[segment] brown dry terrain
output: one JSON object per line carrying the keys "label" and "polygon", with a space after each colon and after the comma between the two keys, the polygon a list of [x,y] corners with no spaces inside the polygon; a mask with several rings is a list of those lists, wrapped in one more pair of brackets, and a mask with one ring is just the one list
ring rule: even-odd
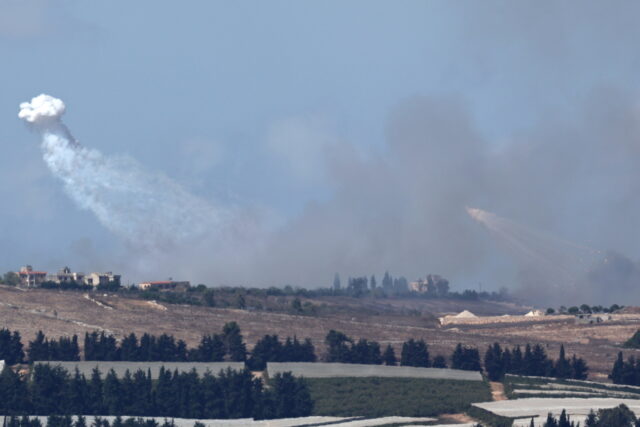
{"label": "brown dry terrain", "polygon": [[[282,337],[294,335],[311,338],[316,346],[318,354],[322,354],[324,337],[330,329],[339,330],[354,338],[365,338],[378,341],[384,346],[389,343],[395,347],[398,355],[402,343],[409,338],[424,339],[429,345],[431,355],[440,354],[449,355],[458,342],[479,347],[482,354],[488,345],[496,341],[503,345],[543,343],[552,358],[556,357],[560,345],[564,344],[568,354],[574,353],[585,358],[591,369],[590,378],[604,380],[622,343],[640,327],[640,314],[616,315],[613,321],[597,325],[577,325],[572,318],[565,316],[554,316],[511,323],[499,323],[438,326],[435,320],[440,315],[467,309],[479,315],[522,314],[530,308],[504,303],[453,300],[389,299],[381,300],[325,297],[308,300],[316,304],[336,305],[341,309],[330,315],[310,316],[271,312],[159,303],[124,298],[116,294],[86,294],[82,292],[43,290],[22,290],[0,286],[0,326],[21,332],[25,346],[40,329],[49,337],[77,334],[81,336],[93,330],[105,330],[119,338],[131,332],[159,334],[168,333],[186,341],[189,346],[197,345],[202,334],[218,332],[226,322],[237,321],[250,348],[262,335],[275,333]],[[630,355],[633,351],[625,349],[625,354]]]}

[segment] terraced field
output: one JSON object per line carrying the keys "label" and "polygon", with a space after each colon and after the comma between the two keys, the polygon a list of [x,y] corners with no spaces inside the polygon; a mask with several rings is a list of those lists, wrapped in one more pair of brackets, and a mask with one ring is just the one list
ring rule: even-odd
{"label": "terraced field", "polygon": [[474,403],[473,406],[492,414],[513,420],[513,427],[529,427],[532,417],[536,426],[541,426],[545,420],[548,413],[552,413],[557,418],[564,409],[570,417],[572,421],[576,421],[583,425],[587,415],[592,410],[611,408],[624,404],[628,406],[636,415],[640,414],[640,399],[593,398],[582,398],[571,397],[567,398],[529,398],[491,402]]}

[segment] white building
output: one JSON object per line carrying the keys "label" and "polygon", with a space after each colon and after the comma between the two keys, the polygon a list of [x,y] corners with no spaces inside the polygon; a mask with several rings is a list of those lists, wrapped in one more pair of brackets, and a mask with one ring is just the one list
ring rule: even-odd
{"label": "white building", "polygon": [[112,284],[120,284],[120,280],[121,276],[109,272],[101,273],[93,272],[84,276],[84,283],[91,286],[95,287],[100,286],[106,286]]}

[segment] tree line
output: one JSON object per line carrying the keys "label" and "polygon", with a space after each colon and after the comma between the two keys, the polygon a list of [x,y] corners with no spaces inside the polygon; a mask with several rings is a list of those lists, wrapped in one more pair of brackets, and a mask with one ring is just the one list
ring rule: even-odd
{"label": "tree line", "polygon": [[[243,362],[251,370],[265,370],[267,362],[314,362],[318,360],[313,343],[308,338],[301,341],[296,337],[287,337],[283,343],[277,335],[264,335],[248,353],[240,328],[235,321],[225,324],[220,334],[204,335],[197,347],[188,348],[185,342],[165,333],[157,337],[146,333],[139,340],[133,332],[118,343],[114,337],[101,332],[86,333],[84,341],[84,361],[118,361],[217,362],[225,360]],[[356,340],[339,331],[332,330],[325,336],[326,351],[323,360],[332,363],[375,364],[444,368],[477,371],[483,371],[479,349],[458,343],[449,358],[439,354],[432,358],[427,343],[423,340],[410,339],[403,343],[399,360],[392,345],[387,345],[384,351],[378,342],[361,338]],[[563,345],[557,360],[550,360],[541,344],[526,345],[523,352],[521,347],[503,348],[496,342],[486,350],[484,357],[484,368],[490,380],[499,381],[507,374],[534,376],[551,376],[559,378],[587,379],[588,367],[584,360],[574,355],[567,359]],[[28,347],[28,361],[79,361],[80,355],[77,336],[48,339],[40,331]],[[19,334],[3,328],[0,332],[0,356],[10,365],[23,362],[25,358]],[[640,383],[640,363],[631,358],[625,363],[620,354],[611,379],[620,383],[636,385]]]}
{"label": "tree line", "polygon": [[7,364],[12,365],[23,361],[24,357],[23,345],[21,341],[21,337],[18,331],[11,332],[9,329],[3,328],[0,331],[0,360],[4,360]]}
{"label": "tree line", "polygon": [[[28,416],[17,416],[13,415],[6,418],[3,427],[175,427],[175,422],[167,419],[161,424],[153,419],[133,418],[131,417],[124,419],[118,416],[111,423],[106,419],[98,416],[94,417],[91,424],[87,424],[86,418],[80,414],[74,418],[70,415],[61,416],[59,415],[52,415],[48,416],[45,425],[37,418],[33,418]],[[196,422],[193,427],[204,427],[204,424]]]}
{"label": "tree line", "polygon": [[[197,347],[189,348],[183,340],[176,340],[172,335],[164,334],[157,336],[145,333],[139,340],[135,333],[129,334],[118,343],[114,336],[101,332],[86,333],[84,339],[84,361],[120,361],[143,362],[160,361],[183,362],[189,361],[200,362],[217,362],[226,360],[246,362],[251,369],[264,370],[267,362],[313,362],[317,360],[314,347],[310,339],[300,340],[296,337],[287,337],[283,343],[277,335],[266,335],[256,343],[251,352],[247,351],[240,328],[235,321],[225,324],[221,333],[204,335]],[[45,361],[80,361],[80,353],[77,335],[55,339],[47,339],[42,331],[38,332],[35,339],[28,343],[26,358],[19,332],[1,328],[0,333],[0,360],[4,360],[9,365],[26,362]]]}
{"label": "tree line", "polygon": [[612,313],[625,307],[617,304],[613,304],[609,307],[607,307],[600,305],[589,306],[588,304],[583,304],[579,306],[571,306],[567,308],[566,306],[560,306],[557,310],[551,307],[547,308],[546,313],[547,315],[560,314],[574,314],[572,315],[582,314]]}
{"label": "tree line", "polygon": [[620,384],[636,386],[640,386],[640,360],[638,360],[633,356],[629,356],[625,361],[622,352],[619,352],[611,370],[609,377],[614,384]]}
{"label": "tree line", "polygon": [[128,371],[120,379],[112,369],[103,377],[96,368],[88,379],[77,370],[72,375],[61,367],[44,364],[36,364],[30,379],[23,379],[9,367],[5,367],[0,376],[0,413],[11,415],[31,414],[36,415],[67,415],[75,414],[98,415],[121,415],[210,419],[249,418],[263,419],[308,416],[311,412],[313,405],[306,382],[288,373],[279,374],[270,379],[268,389],[261,379],[254,378],[249,370],[235,371],[228,369],[215,375],[208,372],[200,377],[194,369],[190,372],[174,372],[161,368],[158,377],[152,380],[150,372],[139,370],[132,374]]}
{"label": "tree line", "polygon": [[585,361],[574,354],[570,359],[565,356],[564,346],[561,345],[559,357],[556,361],[550,360],[540,343],[532,347],[528,343],[523,352],[520,346],[502,349],[498,343],[494,343],[485,353],[484,362],[485,369],[490,380],[500,382],[506,373],[518,375],[577,379],[582,380],[587,378],[588,372],[588,367]]}
{"label": "tree line", "polygon": [[[373,364],[397,365],[398,361],[392,346],[388,344],[383,353],[378,342],[364,339],[354,340],[342,332],[331,330],[324,339],[327,347],[326,361],[338,363]],[[431,359],[427,343],[423,340],[410,339],[403,344],[399,362],[401,366],[447,368],[447,361],[444,356],[438,355]],[[481,370],[479,353],[477,349],[458,344],[451,357],[451,368],[466,370]]]}

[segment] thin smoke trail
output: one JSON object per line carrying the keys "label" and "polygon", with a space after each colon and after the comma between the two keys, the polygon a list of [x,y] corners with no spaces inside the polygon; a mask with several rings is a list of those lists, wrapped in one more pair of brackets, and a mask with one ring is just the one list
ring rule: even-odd
{"label": "thin smoke trail", "polygon": [[207,235],[212,237],[224,224],[226,215],[224,211],[191,194],[166,176],[145,171],[137,162],[130,158],[107,156],[96,150],[84,147],[78,143],[61,120],[66,108],[61,100],[43,94],[21,104],[19,116],[42,135],[43,158],[52,173],[63,182],[65,191],[80,208],[90,210],[104,226],[136,247],[163,249]]}
{"label": "thin smoke trail", "polygon": [[515,257],[522,268],[535,271],[543,276],[549,285],[567,287],[567,285],[575,287],[596,264],[602,258],[602,252],[587,246],[577,244],[524,226],[515,222],[488,212],[473,208],[467,208],[467,211],[472,218],[482,224],[497,237],[499,242],[506,246],[508,251]]}

